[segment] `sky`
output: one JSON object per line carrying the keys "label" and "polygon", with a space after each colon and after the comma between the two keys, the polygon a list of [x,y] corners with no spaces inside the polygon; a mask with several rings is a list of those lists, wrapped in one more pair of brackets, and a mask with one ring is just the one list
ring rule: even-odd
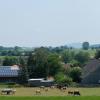
{"label": "sky", "polygon": [[93,44],[94,43],[100,43],[100,0],[0,0],[0,45],[7,46],[16,46],[14,45],[21,46],[29,47],[44,46],[56,46],[65,45],[71,43],[77,43],[87,41]]}

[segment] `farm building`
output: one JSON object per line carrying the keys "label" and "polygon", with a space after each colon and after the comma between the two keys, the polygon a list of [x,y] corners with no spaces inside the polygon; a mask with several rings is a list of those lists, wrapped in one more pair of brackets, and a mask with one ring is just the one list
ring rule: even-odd
{"label": "farm building", "polygon": [[47,86],[45,87],[51,86],[55,83],[54,82],[53,80],[45,80],[41,78],[42,79],[29,79],[28,82],[29,86],[37,87],[40,86]]}
{"label": "farm building", "polygon": [[84,68],[83,70],[82,79],[82,84],[92,85],[96,84],[100,84],[100,59],[91,59]]}
{"label": "farm building", "polygon": [[16,65],[14,66],[0,66],[0,82],[17,82],[18,80],[19,67]]}

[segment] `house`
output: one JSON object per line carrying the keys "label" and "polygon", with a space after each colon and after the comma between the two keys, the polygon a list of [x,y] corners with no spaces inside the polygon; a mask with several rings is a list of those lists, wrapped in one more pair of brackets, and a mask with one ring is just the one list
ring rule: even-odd
{"label": "house", "polygon": [[90,85],[100,84],[100,59],[91,59],[83,69],[82,78],[82,82],[80,83]]}
{"label": "house", "polygon": [[19,66],[15,65],[13,66],[0,66],[0,82],[17,82],[18,81],[19,71]]}
{"label": "house", "polygon": [[48,87],[53,85],[54,83],[54,81],[52,80],[45,80],[42,78],[38,79],[29,79],[28,82],[29,86],[37,87],[42,86]]}

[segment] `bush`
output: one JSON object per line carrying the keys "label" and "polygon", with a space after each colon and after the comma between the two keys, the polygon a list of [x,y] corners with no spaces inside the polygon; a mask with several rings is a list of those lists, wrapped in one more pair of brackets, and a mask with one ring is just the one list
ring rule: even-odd
{"label": "bush", "polygon": [[70,72],[70,76],[73,80],[75,82],[79,83],[81,80],[82,69],[79,67],[73,67]]}
{"label": "bush", "polygon": [[14,88],[21,87],[21,85],[19,84],[14,83],[16,82],[10,82],[6,84],[7,86],[7,88]]}
{"label": "bush", "polygon": [[15,85],[17,83],[13,82],[8,82],[7,85]]}
{"label": "bush", "polygon": [[72,82],[72,78],[68,76],[63,74],[64,73],[58,73],[55,77],[55,82],[60,85],[67,86],[71,84]]}

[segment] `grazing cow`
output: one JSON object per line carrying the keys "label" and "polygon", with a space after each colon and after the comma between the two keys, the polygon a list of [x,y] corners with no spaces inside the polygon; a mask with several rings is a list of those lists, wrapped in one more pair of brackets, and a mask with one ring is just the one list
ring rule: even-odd
{"label": "grazing cow", "polygon": [[10,95],[11,94],[15,94],[16,90],[14,89],[3,89],[2,91],[1,89],[1,94],[5,94]]}
{"label": "grazing cow", "polygon": [[62,88],[62,86],[61,85],[57,85],[57,88],[61,90]]}
{"label": "grazing cow", "polygon": [[61,90],[66,90],[67,89],[67,85],[57,85],[57,88]]}
{"label": "grazing cow", "polygon": [[79,91],[77,90],[75,91],[74,92],[74,96],[80,96],[81,95]]}
{"label": "grazing cow", "polygon": [[36,94],[41,94],[41,91],[40,90],[36,90]]}
{"label": "grazing cow", "polygon": [[66,90],[67,88],[66,87],[62,87],[62,90]]}
{"label": "grazing cow", "polygon": [[45,88],[45,92],[49,91],[48,90],[48,88]]}
{"label": "grazing cow", "polygon": [[12,94],[15,94],[16,90],[14,90],[16,89],[12,90]]}
{"label": "grazing cow", "polygon": [[68,91],[68,92],[69,95],[73,95],[75,93],[72,91]]}
{"label": "grazing cow", "polygon": [[50,86],[51,89],[54,89],[56,87],[54,86]]}
{"label": "grazing cow", "polygon": [[64,87],[60,88],[61,91],[65,92],[66,91],[66,87]]}

